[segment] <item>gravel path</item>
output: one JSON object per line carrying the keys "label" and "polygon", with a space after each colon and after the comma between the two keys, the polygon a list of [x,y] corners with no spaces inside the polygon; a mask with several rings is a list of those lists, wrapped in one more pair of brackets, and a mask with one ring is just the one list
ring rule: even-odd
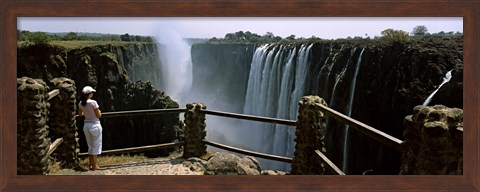
{"label": "gravel path", "polygon": [[155,159],[139,162],[131,162],[122,164],[103,166],[101,170],[92,171],[88,170],[80,170],[64,169],[59,172],[51,175],[203,175],[204,172],[192,171],[181,163],[186,159],[180,158],[169,159],[167,158],[155,158]]}

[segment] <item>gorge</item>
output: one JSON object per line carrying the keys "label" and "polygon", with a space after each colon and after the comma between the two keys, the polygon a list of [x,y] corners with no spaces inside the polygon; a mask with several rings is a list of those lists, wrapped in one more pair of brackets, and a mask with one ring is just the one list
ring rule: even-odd
{"label": "gorge", "polygon": [[[237,68],[246,64],[243,60],[226,60],[225,57],[234,56],[238,51],[224,51],[231,48],[231,44],[201,44],[192,46],[193,82],[210,86],[202,87],[217,96],[232,93],[228,88],[236,87],[238,92],[229,97],[230,108],[224,105],[220,107],[214,102],[207,104],[211,109],[238,112],[244,102],[243,113],[247,114],[296,120],[298,99],[304,95],[318,95],[325,99],[330,107],[397,138],[403,140],[403,122],[405,117],[412,112],[414,106],[420,105],[438,88],[429,105],[441,104],[451,107],[463,108],[462,95],[463,83],[462,38],[455,39],[434,39],[404,43],[387,43],[375,41],[356,42],[352,41],[341,42],[292,44],[271,44],[255,45],[256,49],[252,57],[248,78],[237,77],[235,83],[225,83],[232,80],[231,73],[241,74],[247,72]],[[370,174],[397,174],[400,162],[399,153],[331,119],[327,119],[327,156],[333,160],[335,164],[349,174],[361,174],[370,169]],[[286,126],[261,123],[234,122],[229,123],[229,128],[221,125],[222,134],[218,142],[227,142],[235,146],[251,150],[283,156],[293,157],[294,145],[294,129]],[[289,170],[289,165],[260,159],[261,164],[271,169]],[[452,80],[440,87],[446,72],[451,70]],[[203,75],[195,75],[195,67],[201,67]],[[237,44],[239,50],[248,45]],[[206,77],[216,79],[207,82]]]}
{"label": "gorge", "polygon": [[[451,107],[463,108],[463,38],[433,38],[407,42],[388,43],[372,40],[355,41],[343,40],[320,42],[256,44],[248,43],[191,43],[190,55],[191,63],[191,87],[185,91],[182,102],[205,102],[207,109],[296,120],[298,101],[303,95],[318,95],[326,100],[329,107],[402,140],[404,117],[411,114],[415,105],[420,105],[438,88],[428,105],[442,104]],[[173,93],[164,87],[169,82],[163,74],[169,74],[180,80],[189,75],[181,72],[181,68],[164,66],[166,56],[157,50],[169,49],[168,45],[142,44],[102,45],[68,50],[53,46],[34,46],[18,49],[17,77],[27,76],[47,80],[62,76],[71,78],[76,81],[77,93],[85,85],[97,86],[99,103],[105,112],[153,108],[167,108],[184,107],[185,103],[176,102],[170,98]],[[399,153],[331,119],[327,119],[327,156],[348,174],[361,174],[367,170],[372,174],[398,174],[400,166]],[[207,116],[207,139],[250,150],[284,156],[293,156],[295,144],[293,127],[259,123],[253,123]],[[134,137],[151,144],[178,139],[181,126],[178,114],[164,117],[139,118],[108,123],[104,127],[116,127],[105,139],[105,148],[123,148],[142,144],[127,138]],[[264,169],[290,170],[289,165],[259,159]],[[451,70],[451,80],[440,86],[446,73]],[[131,127],[142,127],[141,132]],[[169,90],[182,90],[178,86]]]}

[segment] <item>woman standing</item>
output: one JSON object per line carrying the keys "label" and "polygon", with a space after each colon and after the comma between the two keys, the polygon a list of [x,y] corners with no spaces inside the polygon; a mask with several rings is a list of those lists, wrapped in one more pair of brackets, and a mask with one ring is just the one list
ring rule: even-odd
{"label": "woman standing", "polygon": [[78,115],[80,116],[84,115],[85,117],[83,130],[84,132],[88,147],[89,163],[89,170],[96,170],[100,169],[97,160],[97,155],[101,154],[102,148],[102,127],[100,123],[101,112],[98,104],[94,99],[92,101],[93,93],[97,91],[90,86],[85,86],[82,91],[83,95],[81,96],[81,100],[79,104],[79,110]]}

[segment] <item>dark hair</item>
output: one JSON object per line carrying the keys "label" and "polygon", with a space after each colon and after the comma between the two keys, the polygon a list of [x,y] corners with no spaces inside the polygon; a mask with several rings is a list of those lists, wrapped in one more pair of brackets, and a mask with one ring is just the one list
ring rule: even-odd
{"label": "dark hair", "polygon": [[90,94],[83,94],[82,96],[81,94],[80,101],[81,99],[81,104],[82,106],[86,106],[86,104],[88,97],[86,97]]}

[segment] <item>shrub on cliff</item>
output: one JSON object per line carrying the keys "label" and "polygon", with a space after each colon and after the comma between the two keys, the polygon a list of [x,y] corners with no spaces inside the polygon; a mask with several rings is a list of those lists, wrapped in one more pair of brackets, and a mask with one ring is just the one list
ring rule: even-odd
{"label": "shrub on cliff", "polygon": [[382,38],[381,36],[380,40],[391,43],[406,42],[407,42],[411,41],[411,37],[407,34],[409,33],[402,30],[386,29],[381,32]]}
{"label": "shrub on cliff", "polygon": [[29,35],[27,39],[27,40],[33,44],[37,45],[41,45],[40,44],[44,45],[49,44],[47,43],[51,41],[51,39],[48,34],[47,34],[44,32],[34,32]]}

